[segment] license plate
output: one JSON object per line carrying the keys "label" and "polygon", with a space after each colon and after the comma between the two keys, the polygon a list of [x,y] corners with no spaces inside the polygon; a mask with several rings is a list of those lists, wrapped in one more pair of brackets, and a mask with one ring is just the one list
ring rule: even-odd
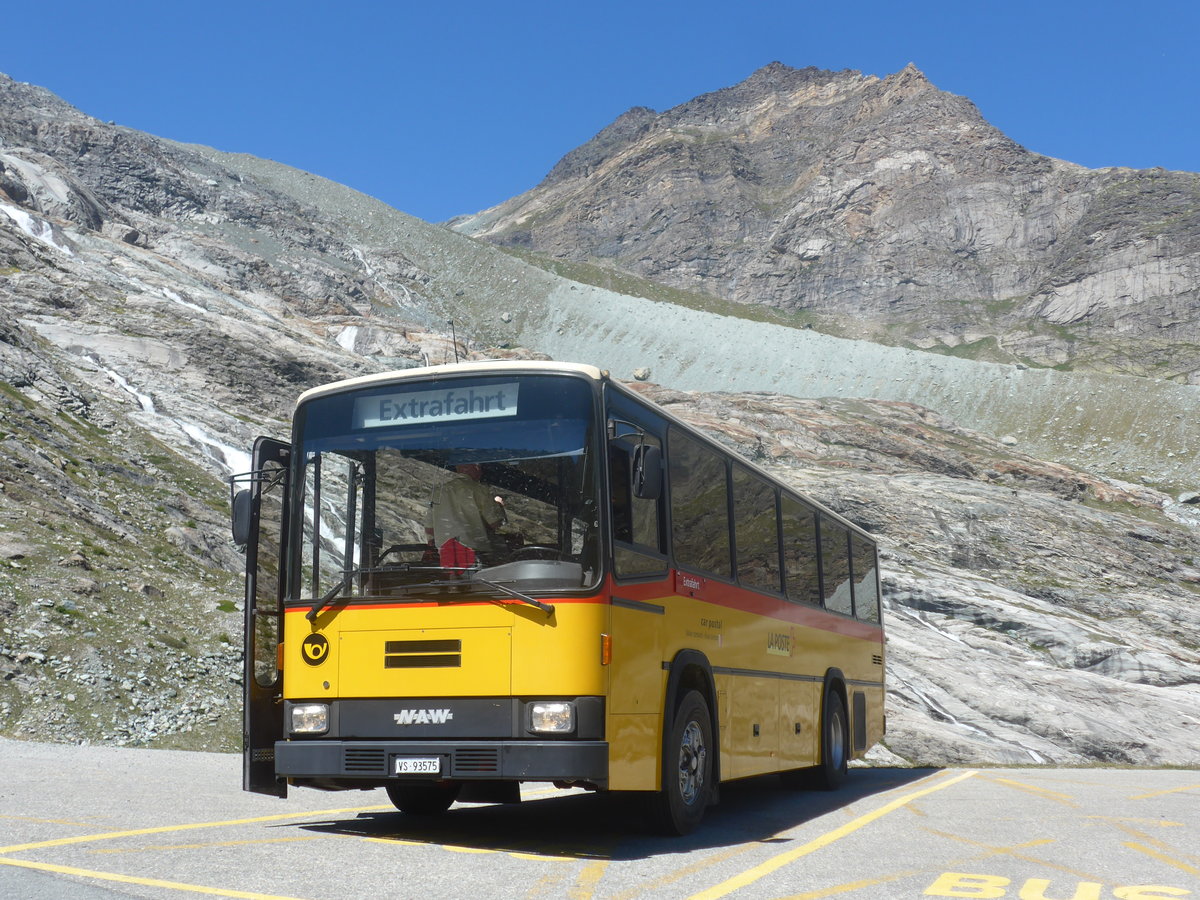
{"label": "license plate", "polygon": [[398,775],[419,774],[441,774],[441,757],[395,757],[394,762],[394,774]]}

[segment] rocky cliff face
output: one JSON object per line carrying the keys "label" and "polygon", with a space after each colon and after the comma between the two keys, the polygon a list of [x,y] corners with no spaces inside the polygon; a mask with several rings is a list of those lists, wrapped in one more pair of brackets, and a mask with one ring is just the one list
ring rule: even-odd
{"label": "rocky cliff face", "polygon": [[[633,304],[645,305],[640,359],[683,384],[700,368],[743,386],[743,394],[687,392],[644,384],[641,389],[882,537],[885,549],[891,752],[912,761],[1108,761],[1197,764],[1198,553],[1195,507],[1098,465],[1087,471],[1021,453],[1034,433],[998,440],[909,401],[922,396],[996,424],[1022,406],[1032,372],[945,359],[956,368],[919,373],[926,355],[784,329],[796,358],[768,364],[737,348],[765,344],[759,324],[709,315],[720,338],[680,350],[674,334],[661,334],[674,308],[557,277],[483,244],[403,215],[346,188],[268,162],[175,144],[93,120],[39,89],[0,79],[0,730],[25,737],[233,749],[239,739],[240,557],[228,540],[225,475],[247,468],[246,450],[257,433],[284,436],[291,405],[302,390],[335,377],[471,356],[588,346],[591,360],[629,349]],[[1033,411],[1044,447],[1081,424],[1107,383],[1061,374],[1046,389],[1079,413]],[[1163,433],[1144,427],[1165,466],[1200,440],[1184,407],[1196,388],[1136,395],[1141,379],[1127,379],[1120,393],[1171,400]],[[818,386],[925,392],[874,400],[794,398],[747,389],[777,382],[785,366]],[[1119,447],[1146,456],[1124,426],[1093,438],[1100,463]],[[1147,481],[1182,483],[1196,474],[1185,467]],[[837,359],[852,359],[857,381],[832,371]],[[635,112],[622,127],[636,131],[653,117]],[[590,164],[585,155],[570,162],[562,177]],[[458,323],[457,347],[446,332],[451,315]]]}
{"label": "rocky cliff face", "polygon": [[882,80],[850,71],[795,70],[774,62],[734,87],[705,95],[661,113],[635,108],[562,160],[535,189],[483,213],[453,222],[461,232],[556,258],[592,262],[744,304],[764,305],[826,332],[998,361],[1139,373],[1200,384],[1200,177],[1193,173],[1084,168],[1028,152],[991,127],[968,100],[939,91],[913,65]]}

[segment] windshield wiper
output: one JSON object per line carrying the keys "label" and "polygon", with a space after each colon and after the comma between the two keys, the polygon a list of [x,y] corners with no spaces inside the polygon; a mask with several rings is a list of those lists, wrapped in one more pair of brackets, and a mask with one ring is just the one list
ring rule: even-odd
{"label": "windshield wiper", "polygon": [[554,605],[544,603],[520,591],[482,577],[474,570],[460,570],[450,567],[426,566],[412,566],[405,564],[403,571],[431,571],[461,574],[466,576],[464,581],[449,581],[397,586],[406,591],[417,589],[466,587],[473,584],[479,584],[503,593],[541,610],[549,616],[555,613]]}
{"label": "windshield wiper", "polygon": [[[481,577],[477,574],[468,570],[466,580],[461,582],[433,582],[422,584],[396,585],[407,594],[410,590],[419,589],[463,587],[473,584],[480,584],[519,600],[544,612],[549,616],[554,615],[555,607],[551,604],[546,604],[524,593],[499,583]],[[306,619],[313,621],[321,611],[349,585],[363,570],[356,569],[346,573],[343,578],[328,591],[314,602],[312,606],[306,614]],[[456,571],[442,567],[404,565],[403,571],[435,571],[439,572]]]}
{"label": "windshield wiper", "polygon": [[523,593],[499,583],[485,579],[473,573],[470,580],[481,583],[522,601],[543,611],[549,616],[554,614],[556,608],[551,604],[547,604],[537,600]]}
{"label": "windshield wiper", "polygon": [[347,572],[342,579],[327,592],[317,599],[306,614],[306,619],[313,622],[320,611],[344,590],[360,572],[356,569]]}

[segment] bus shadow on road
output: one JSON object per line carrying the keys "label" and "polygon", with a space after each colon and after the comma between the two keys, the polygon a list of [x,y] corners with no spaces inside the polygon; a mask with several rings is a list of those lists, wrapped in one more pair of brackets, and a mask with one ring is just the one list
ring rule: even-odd
{"label": "bus shadow on road", "polygon": [[789,833],[811,821],[852,806],[858,807],[829,826],[835,828],[879,806],[870,802],[872,797],[916,782],[940,771],[932,768],[908,769],[852,769],[846,784],[835,792],[797,791],[784,788],[776,775],[764,776],[722,784],[720,804],[709,809],[697,832],[683,837],[668,837],[655,833],[643,801],[637,795],[580,793],[523,800],[520,804],[500,805],[458,804],[441,816],[425,817],[389,812],[361,813],[352,819],[304,823],[301,830],[363,838],[385,843],[418,844],[468,850],[516,853],[549,858],[627,860],[753,843],[785,844],[818,836]]}

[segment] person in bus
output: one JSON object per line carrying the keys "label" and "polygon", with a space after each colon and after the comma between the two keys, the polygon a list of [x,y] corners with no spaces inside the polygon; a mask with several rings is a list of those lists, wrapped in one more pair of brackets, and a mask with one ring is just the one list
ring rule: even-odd
{"label": "person in bus", "polygon": [[455,465],[455,474],[434,489],[426,521],[426,534],[443,567],[461,569],[474,565],[480,553],[485,555],[493,549],[492,537],[506,518],[502,498],[493,494],[481,481],[482,467],[477,463]]}

